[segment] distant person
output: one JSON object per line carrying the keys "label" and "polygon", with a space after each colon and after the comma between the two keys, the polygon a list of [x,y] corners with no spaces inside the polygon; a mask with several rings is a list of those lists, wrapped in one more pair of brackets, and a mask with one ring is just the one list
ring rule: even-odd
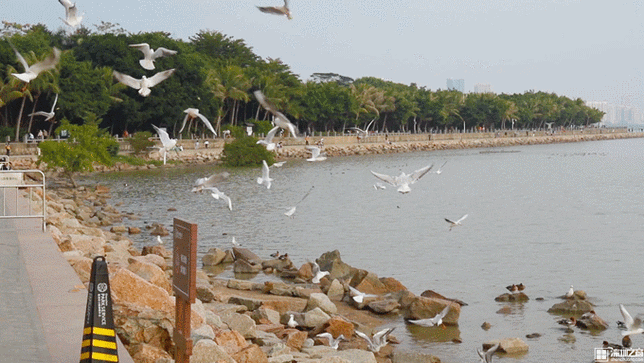
{"label": "distant person", "polygon": [[123,138],[127,138],[129,135],[128,131],[126,129],[123,133]]}
{"label": "distant person", "polygon": [[5,147],[7,157],[8,156],[12,155],[11,154],[11,146],[9,142],[8,142]]}
{"label": "distant person", "polygon": [[40,141],[41,140],[44,138],[43,130],[39,130],[38,135],[37,133],[37,137]]}
{"label": "distant person", "polygon": [[205,148],[208,149],[209,143],[210,142],[206,140],[204,143]]}

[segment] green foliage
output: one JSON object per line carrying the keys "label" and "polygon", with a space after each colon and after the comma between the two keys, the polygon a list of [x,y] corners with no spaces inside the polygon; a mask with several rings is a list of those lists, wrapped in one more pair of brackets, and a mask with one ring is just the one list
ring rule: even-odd
{"label": "green foliage", "polygon": [[105,165],[112,165],[113,160],[110,150],[118,149],[118,144],[106,131],[99,129],[97,125],[89,123],[84,125],[76,125],[70,124],[67,120],[63,120],[62,125],[55,131],[67,130],[70,136],[67,140],[58,142],[53,140],[49,141],[44,141],[39,144],[41,152],[38,163],[46,163],[48,168],[53,169],[62,168],[64,172],[76,187],[76,184],[73,178],[74,173],[93,171],[93,164],[97,163]]}
{"label": "green foliage", "polygon": [[257,134],[261,134],[265,135],[274,127],[270,121],[264,120],[260,120],[250,119],[246,121],[246,123],[255,125],[254,126],[254,133]]}
{"label": "green foliage", "polygon": [[155,145],[154,141],[149,139],[153,136],[151,132],[147,131],[140,131],[142,132],[137,132],[127,139],[127,143],[128,142],[132,148],[135,155],[138,155],[145,151],[149,148]]}
{"label": "green foliage", "polygon": [[261,165],[263,159],[270,165],[274,163],[274,156],[272,152],[267,151],[265,147],[256,143],[258,139],[254,137],[247,137],[236,138],[232,143],[227,143],[224,147],[223,156],[222,160],[226,166],[234,167],[247,166],[254,166]]}
{"label": "green foliage", "polygon": [[238,139],[242,138],[247,137],[246,129],[245,126],[227,125],[223,127],[222,126],[222,130],[230,130],[231,132],[230,134],[233,138]]}

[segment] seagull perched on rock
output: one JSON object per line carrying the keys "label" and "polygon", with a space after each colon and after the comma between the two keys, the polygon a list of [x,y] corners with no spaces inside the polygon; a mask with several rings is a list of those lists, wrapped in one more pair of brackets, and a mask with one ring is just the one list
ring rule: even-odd
{"label": "seagull perched on rock", "polygon": [[624,320],[624,324],[626,328],[626,331],[622,331],[622,335],[625,336],[640,334],[644,333],[644,329],[642,326],[642,317],[639,315],[633,318],[625,308],[623,304],[619,304],[619,308]]}
{"label": "seagull perched on rock", "polygon": [[182,132],[186,124],[189,119],[191,120],[195,118],[200,118],[206,127],[212,132],[215,137],[217,134],[209,120],[203,115],[199,112],[199,109],[193,108],[188,108],[183,112],[187,114],[184,118],[181,128],[179,131],[179,135]]}
{"label": "seagull perched on rock", "polygon": [[298,326],[298,324],[295,319],[294,316],[294,314],[290,314],[290,317],[288,323],[287,321],[287,325],[291,328],[294,328]]}
{"label": "seagull perched on rock", "polygon": [[12,43],[9,43],[13,49],[19,61],[23,66],[26,72],[22,73],[12,73],[13,76],[19,79],[24,82],[28,83],[32,80],[38,77],[41,72],[55,68],[59,61],[61,52],[58,48],[54,47],[52,54],[43,60],[44,61],[37,62],[30,66],[28,64],[23,57],[13,45]]}
{"label": "seagull perched on rock", "polygon": [[364,300],[364,298],[375,297],[377,297],[377,295],[364,293],[349,285],[348,284],[350,295],[355,302],[361,304]]}
{"label": "seagull perched on rock", "polygon": [[84,16],[78,16],[78,10],[75,3],[68,0],[58,0],[65,8],[65,19],[61,18],[65,24],[72,28],[74,28],[80,24]]}
{"label": "seagull perched on rock", "polygon": [[371,173],[379,179],[393,186],[398,187],[397,191],[404,194],[411,192],[410,184],[413,184],[430,171],[433,166],[433,164],[417,170],[411,174],[407,174],[403,172],[398,176],[391,176],[378,173],[371,171]]}
{"label": "seagull perched on rock", "polygon": [[218,183],[226,179],[230,174],[227,172],[223,172],[221,173],[214,174],[209,177],[200,178],[196,180],[193,187],[191,191],[194,192],[200,192],[204,189],[208,189],[208,188],[213,187]]}
{"label": "seagull perched on rock", "polygon": [[42,116],[46,117],[44,121],[50,121],[55,115],[55,108],[58,98],[58,94],[56,94],[56,96],[50,112],[43,111],[39,111],[34,113],[29,114],[28,116]]}
{"label": "seagull perched on rock", "polygon": [[168,49],[166,48],[160,47],[155,50],[151,49],[148,43],[142,43],[138,44],[132,44],[128,45],[139,50],[144,54],[144,58],[138,61],[144,69],[151,70],[155,69],[154,62],[157,58],[169,56],[173,55],[177,53],[177,51]]}
{"label": "seagull perched on rock", "polygon": [[478,354],[481,359],[481,363],[491,363],[492,361],[492,357],[499,348],[500,344],[498,343],[484,351],[482,350],[476,349]]}
{"label": "seagull perched on rock", "polygon": [[265,138],[257,141],[256,144],[260,144],[265,145],[266,149],[266,150],[271,151],[275,150],[276,146],[276,144],[272,141],[277,132],[280,128],[279,126],[276,126],[270,130],[267,134]]}
{"label": "seagull perched on rock", "polygon": [[561,319],[557,321],[558,324],[563,325],[567,327],[567,330],[572,331],[572,327],[576,326],[576,324],[577,320],[573,317],[568,318],[570,319]]}
{"label": "seagull perched on rock", "polygon": [[445,218],[445,219],[449,224],[450,222],[450,232],[452,228],[457,226],[461,225],[461,222],[468,217],[468,214],[465,214],[459,219],[455,221],[449,220],[451,219]]}
{"label": "seagull perched on rock", "polygon": [[289,7],[288,6],[288,0],[284,0],[284,6],[280,6],[264,7],[257,6],[258,9],[263,12],[266,13],[278,15],[282,15],[286,16],[290,21],[292,18]]}
{"label": "seagull perched on rock", "polygon": [[371,338],[364,333],[357,330],[355,332],[356,334],[367,342],[368,349],[373,352],[376,353],[380,351],[380,349],[388,344],[388,338],[391,333],[395,328],[383,329],[372,336]]}
{"label": "seagull perched on rock", "polygon": [[274,122],[275,126],[278,126],[286,131],[289,131],[294,138],[297,138],[297,135],[295,127],[286,117],[284,114],[277,110],[275,106],[270,103],[265,97],[263,93],[259,90],[254,91],[254,95],[263,108],[270,112],[274,117]]}
{"label": "seagull perched on rock", "polygon": [[150,88],[155,86],[170,77],[174,73],[175,69],[172,69],[157,73],[153,76],[149,78],[143,75],[141,79],[136,79],[128,75],[115,71],[113,71],[113,75],[119,82],[124,84],[132,88],[137,89],[139,94],[144,97],[147,97],[151,92]]}
{"label": "seagull perched on rock", "polygon": [[164,244],[163,243],[163,242],[160,236],[158,234],[156,237],[156,242],[160,245]]}
{"label": "seagull perched on rock", "polygon": [[313,276],[311,281],[314,283],[320,283],[320,280],[325,276],[330,275],[330,271],[322,271],[320,270],[320,266],[314,261],[309,261],[312,267],[312,274]]}
{"label": "seagull perched on rock", "polygon": [[306,146],[306,149],[310,151],[312,155],[310,156],[312,157],[305,160],[309,161],[322,161],[326,160],[326,153],[321,153],[321,151],[319,147],[313,146]]}
{"label": "seagull perched on rock", "polygon": [[160,151],[163,155],[163,164],[166,165],[166,156],[167,152],[174,148],[178,140],[170,138],[168,133],[163,129],[161,129],[154,125],[152,125],[157,133],[162,144],[162,147],[160,147]]}
{"label": "seagull perched on rock", "polygon": [[337,350],[340,342],[342,340],[346,340],[346,338],[341,334],[336,338],[335,339],[331,333],[325,332],[326,333],[321,333],[316,335],[316,337],[325,338],[328,340],[328,343],[330,347]]}
{"label": "seagull perched on rock", "polygon": [[257,178],[257,183],[261,185],[261,184],[265,185],[269,190],[271,186],[271,183],[273,179],[269,177],[269,168],[267,163],[266,160],[262,160],[263,165],[262,168],[262,176]]}
{"label": "seagull perched on rock", "polygon": [[442,319],[446,316],[450,309],[450,305],[447,305],[441,312],[437,314],[432,318],[421,319],[413,320],[408,320],[410,323],[421,326],[426,327],[433,327],[442,325],[444,327]]}
{"label": "seagull perched on rock", "polygon": [[568,291],[565,295],[566,298],[572,298],[574,296],[574,292],[573,285],[570,285],[570,289]]}

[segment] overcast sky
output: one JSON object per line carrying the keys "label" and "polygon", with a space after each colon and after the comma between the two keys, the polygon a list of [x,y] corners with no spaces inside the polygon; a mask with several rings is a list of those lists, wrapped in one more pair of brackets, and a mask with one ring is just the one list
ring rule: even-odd
{"label": "overcast sky", "polygon": [[[641,0],[456,0],[444,1],[410,0],[406,1],[388,0],[343,1],[333,0],[290,0],[293,19],[258,12],[256,6],[283,5],[281,0],[77,0],[78,9],[85,14],[84,25],[91,28],[102,21],[118,23],[129,32],[166,31],[176,38],[187,40],[201,30],[215,30],[244,41],[262,58],[280,58],[304,81],[314,72],[331,72],[354,78],[371,76],[406,84],[415,83],[433,90],[446,88],[446,78],[465,79],[465,91],[472,91],[475,83],[489,83],[495,93],[522,93],[528,90],[546,91],[590,101],[605,101],[644,108],[644,12]],[[64,8],[55,0],[0,0],[0,19],[22,23],[42,23],[53,30],[63,27]]]}

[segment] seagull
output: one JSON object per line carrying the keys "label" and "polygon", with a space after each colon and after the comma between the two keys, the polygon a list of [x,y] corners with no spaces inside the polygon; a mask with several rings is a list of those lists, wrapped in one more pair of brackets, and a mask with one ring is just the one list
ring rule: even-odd
{"label": "seagull", "polygon": [[306,199],[311,192],[314,188],[314,186],[313,185],[300,201],[297,202],[296,205],[291,208],[286,212],[284,214],[289,217],[294,219],[293,214],[295,213],[297,206],[298,205],[305,199]]}
{"label": "seagull", "polygon": [[9,43],[13,49],[19,61],[23,66],[26,72],[22,73],[12,73],[13,76],[19,79],[24,82],[28,83],[32,80],[38,77],[41,72],[55,68],[60,59],[61,51],[57,48],[53,46],[53,53],[42,61],[29,66],[23,57],[13,45],[14,44]]}
{"label": "seagull", "polygon": [[387,342],[388,337],[395,328],[396,327],[392,328],[384,329],[375,334],[370,338],[365,334],[357,330],[355,332],[356,334],[367,342],[368,348],[371,351],[375,353],[379,352],[381,348],[387,345],[388,341]]}
{"label": "seagull", "polygon": [[327,337],[329,346],[334,349],[337,350],[339,345],[340,340],[346,340],[346,338],[342,334],[336,338],[334,339],[332,334],[325,332],[326,333],[321,333],[316,335],[316,337],[325,338]]}
{"label": "seagull", "polygon": [[65,8],[65,19],[60,19],[67,25],[72,28],[77,27],[81,22],[84,16],[78,16],[78,10],[75,4],[68,0],[58,0]]}
{"label": "seagull", "polygon": [[497,344],[491,347],[485,351],[479,350],[477,347],[477,352],[480,358],[482,363],[491,363],[492,361],[492,357],[494,354],[498,349],[500,345],[498,342]]}
{"label": "seagull", "polygon": [[376,119],[375,117],[367,126],[365,130],[363,130],[357,127],[351,127],[350,129],[354,130],[358,135],[362,135],[364,136],[361,136],[365,138],[369,136],[369,128],[373,123]]}
{"label": "seagull", "polygon": [[159,149],[163,154],[163,164],[166,165],[166,156],[167,152],[174,148],[178,140],[170,138],[168,133],[163,129],[161,129],[154,125],[152,125],[158,135],[162,145]]}
{"label": "seagull", "polygon": [[371,171],[371,173],[379,179],[391,185],[398,187],[397,191],[404,194],[411,191],[409,185],[413,184],[430,171],[433,165],[429,165],[425,167],[415,171],[411,174],[407,174],[403,172],[398,176],[395,177],[378,173]]}
{"label": "seagull", "polygon": [[192,192],[200,192],[204,189],[207,189],[215,186],[215,184],[220,182],[226,179],[230,174],[227,172],[221,172],[223,173],[214,174],[209,177],[200,178],[196,180],[192,190]]}
{"label": "seagull", "polygon": [[262,176],[257,178],[257,183],[260,184],[266,185],[267,189],[270,189],[271,185],[271,183],[273,179],[269,177],[269,168],[267,163],[266,160],[262,160],[263,164],[262,171]]}
{"label": "seagull", "polygon": [[565,295],[566,298],[572,298],[574,294],[574,292],[573,285],[570,285],[570,289],[568,291]]}
{"label": "seagull", "polygon": [[236,241],[235,235],[234,237],[233,235],[231,242],[232,246],[235,247],[241,247],[241,245],[237,242]]}
{"label": "seagull", "polygon": [[119,82],[124,84],[132,88],[137,89],[139,94],[144,97],[147,97],[151,92],[150,88],[155,86],[171,76],[176,69],[171,69],[161,72],[157,73],[153,76],[148,79],[145,75],[140,79],[136,79],[128,75],[115,71],[113,71],[113,75]]}
{"label": "seagull", "polygon": [[561,319],[557,321],[558,324],[566,326],[568,330],[572,330],[572,326],[573,328],[576,324],[576,320],[574,317],[570,317],[570,319]]}
{"label": "seagull", "polygon": [[290,14],[290,9],[288,7],[288,0],[284,0],[284,6],[276,7],[263,7],[257,6],[258,9],[263,12],[266,13],[274,14],[279,15],[284,15],[290,20],[292,19],[291,12]]}
{"label": "seagull", "polygon": [[160,245],[164,244],[163,243],[163,242],[160,236],[158,234],[156,237],[156,242]]}
{"label": "seagull", "polygon": [[232,210],[232,203],[230,198],[222,192],[220,191],[215,187],[214,187],[203,188],[211,191],[211,195],[213,198],[218,200],[221,199],[227,203],[229,210],[233,211]]}
{"label": "seagull", "polygon": [[290,132],[293,137],[297,139],[297,135],[295,127],[286,117],[285,115],[277,110],[274,105],[273,105],[267,101],[263,93],[259,90],[254,91],[254,95],[263,108],[270,112],[274,117],[274,124],[279,127]]}
{"label": "seagull", "polygon": [[213,134],[215,137],[217,134],[212,125],[208,119],[203,115],[201,113],[200,114],[198,109],[194,108],[188,108],[182,112],[186,113],[186,115],[183,121],[181,129],[179,130],[179,134],[182,132],[189,118],[191,120],[195,118],[200,118],[205,125]]}
{"label": "seagull", "polygon": [[55,114],[54,110],[58,99],[58,94],[56,94],[56,96],[50,112],[43,111],[39,111],[34,113],[29,114],[28,116],[42,116],[46,117],[44,121],[49,121],[53,118]]}
{"label": "seagull", "polygon": [[449,224],[450,222],[450,230],[449,228],[450,232],[452,228],[456,226],[462,225],[461,222],[468,217],[468,214],[466,214],[456,221],[453,221],[447,218],[445,218],[445,222],[446,220]]}
{"label": "seagull", "polygon": [[279,258],[280,256],[279,251],[274,252],[276,253],[270,254],[270,257],[275,258]]}
{"label": "seagull", "polygon": [[267,134],[265,138],[257,141],[256,144],[260,144],[265,145],[266,149],[269,151],[275,150],[276,146],[276,144],[272,141],[275,135],[280,128],[279,126],[276,126],[270,130]]}
{"label": "seagull", "polygon": [[321,271],[319,265],[314,261],[309,261],[309,262],[312,266],[312,272],[313,276],[311,281],[314,283],[320,283],[321,278],[325,276],[330,275],[330,271]]}
{"label": "seagull", "polygon": [[305,159],[308,161],[322,161],[326,160],[326,153],[321,153],[321,151],[319,147],[313,146],[306,146],[306,149],[310,151],[312,155],[311,158]]}
{"label": "seagull", "polygon": [[140,65],[147,70],[151,70],[155,69],[154,62],[157,58],[169,56],[173,55],[177,53],[177,51],[168,49],[166,48],[160,47],[155,50],[151,49],[148,43],[142,43],[138,44],[129,44],[130,47],[136,48],[142,52],[144,56],[144,59],[139,60]]}
{"label": "seagull", "polygon": [[446,162],[442,164],[436,172],[436,174],[440,174],[442,173],[442,169],[443,167],[447,162],[446,160]]}
{"label": "seagull", "polygon": [[447,305],[441,312],[437,314],[432,318],[421,319],[415,320],[409,320],[407,321],[413,324],[425,327],[433,327],[438,326],[443,324],[443,323],[442,319],[446,316],[449,311],[451,305]]}
{"label": "seagull", "polygon": [[386,186],[383,184],[378,182],[376,183],[375,183],[373,187],[374,187],[374,189],[378,190],[380,189],[384,189],[382,190],[386,189]]}
{"label": "seagull", "polygon": [[626,331],[622,331],[622,335],[625,336],[640,334],[644,333],[644,329],[642,326],[642,319],[640,315],[639,315],[634,319],[628,312],[625,308],[623,304],[619,304],[619,308],[624,320],[624,323],[626,327]]}
{"label": "seagull", "polygon": [[287,162],[285,161],[280,161],[282,162],[277,162],[270,166],[277,167],[281,167]]}
{"label": "seagull", "polygon": [[360,304],[364,301],[364,298],[373,297],[377,297],[377,295],[364,293],[360,291],[349,285],[348,286],[350,291],[350,295],[353,299],[356,302]]}
{"label": "seagull", "polygon": [[506,289],[513,293],[517,293],[519,290],[518,286],[515,284],[511,284],[513,285],[506,286]]}
{"label": "seagull", "polygon": [[294,328],[298,326],[298,323],[295,321],[294,316],[293,314],[290,314],[290,316],[289,320],[287,324],[290,328]]}
{"label": "seagull", "polygon": [[296,210],[296,206],[293,207],[286,212],[284,214],[289,217],[292,218],[294,218],[293,215],[294,214]]}

